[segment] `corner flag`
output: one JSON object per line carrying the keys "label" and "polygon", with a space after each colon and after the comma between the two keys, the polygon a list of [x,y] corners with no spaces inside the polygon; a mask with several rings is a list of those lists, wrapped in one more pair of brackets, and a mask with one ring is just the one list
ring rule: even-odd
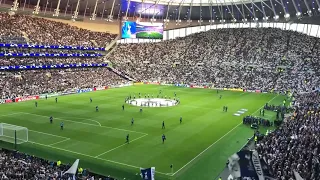
{"label": "corner flag", "polygon": [[67,171],[63,173],[63,175],[66,174],[70,174],[75,175],[78,168],[79,163],[79,159],[77,159],[73,164]]}
{"label": "corner flag", "polygon": [[148,168],[144,169],[140,168],[141,174],[141,178],[144,180],[155,180],[154,175],[155,177],[155,167],[150,167],[152,168]]}

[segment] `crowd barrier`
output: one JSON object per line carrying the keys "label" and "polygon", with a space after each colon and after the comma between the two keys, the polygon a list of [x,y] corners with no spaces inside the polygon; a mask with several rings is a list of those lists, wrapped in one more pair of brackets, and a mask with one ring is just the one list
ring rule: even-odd
{"label": "crowd barrier", "polygon": [[98,53],[91,54],[87,53],[54,53],[0,53],[0,57],[99,57],[103,56],[102,54]]}
{"label": "crowd barrier", "polygon": [[64,68],[70,68],[93,67],[108,67],[108,64],[106,63],[98,64],[92,63],[90,64],[65,64],[47,65],[31,65],[21,66],[23,65],[17,66],[0,66],[0,70],[15,70],[32,69],[47,69]]}
{"label": "crowd barrier", "polygon": [[43,49],[61,49],[78,50],[94,50],[105,51],[105,48],[101,47],[89,47],[77,46],[73,46],[63,45],[65,46],[57,45],[45,45],[27,44],[10,44],[0,43],[0,47],[15,48],[26,48]]}

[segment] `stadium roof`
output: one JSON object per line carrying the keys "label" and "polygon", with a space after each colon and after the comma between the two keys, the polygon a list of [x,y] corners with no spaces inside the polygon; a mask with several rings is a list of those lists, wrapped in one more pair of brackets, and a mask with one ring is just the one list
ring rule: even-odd
{"label": "stadium roof", "polygon": [[[96,16],[106,18],[112,13],[114,19],[125,17],[139,17],[150,20],[154,19],[159,22],[165,20],[169,20],[170,22],[189,21],[209,22],[213,23],[252,21],[262,21],[266,20],[270,21],[274,21],[276,16],[281,20],[306,22],[311,16],[312,22],[310,23],[320,24],[320,0],[80,0],[79,9],[79,16],[81,16],[85,13],[87,17],[92,15],[94,11],[97,2]],[[66,9],[70,14],[75,11],[78,0],[60,0],[60,16],[62,16]],[[59,0],[40,0],[41,11],[43,11],[46,5],[54,10],[57,6]],[[31,7],[35,6],[38,0],[30,0]]]}
{"label": "stadium roof", "polygon": [[132,0],[129,2],[125,0],[122,0],[121,10],[123,16],[140,16],[144,18],[167,19],[176,21],[183,20],[200,20],[198,21],[208,20],[218,22],[223,21],[248,21],[279,20],[284,19],[288,20],[299,19],[303,19],[303,17],[318,16],[320,11],[320,0],[264,0],[266,1],[258,0]]}
{"label": "stadium roof", "polygon": [[168,5],[168,4],[173,5],[190,6],[190,5],[195,6],[200,6],[200,5],[204,6],[208,6],[212,5],[215,6],[223,4],[225,5],[238,4],[256,2],[261,2],[261,0],[131,0],[131,1],[147,3],[156,4],[154,3]]}

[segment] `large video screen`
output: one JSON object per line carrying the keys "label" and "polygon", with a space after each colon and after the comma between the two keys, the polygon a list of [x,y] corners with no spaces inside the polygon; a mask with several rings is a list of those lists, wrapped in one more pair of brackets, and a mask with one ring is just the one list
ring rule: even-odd
{"label": "large video screen", "polygon": [[143,22],[123,21],[122,26],[121,32],[123,40],[124,39],[132,38],[134,39],[138,38],[143,39],[163,39],[163,23],[159,23]]}

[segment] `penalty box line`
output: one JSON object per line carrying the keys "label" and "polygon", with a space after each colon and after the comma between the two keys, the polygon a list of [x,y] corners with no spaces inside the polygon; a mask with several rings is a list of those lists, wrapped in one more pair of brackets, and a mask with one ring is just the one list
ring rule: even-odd
{"label": "penalty box line", "polygon": [[[103,155],[115,150],[124,146],[128,144],[126,143],[123,144],[109,150],[102,153],[94,157],[96,157],[97,158]],[[129,142],[133,142],[142,138],[148,135],[146,134],[144,135],[134,139],[131,141]]]}
{"label": "penalty box line", "polygon": [[[205,149],[192,159],[179,169],[177,171],[170,175],[171,176],[173,176],[179,172],[188,165],[196,159],[210,148],[222,139],[233,131],[243,123],[241,122],[221,137]],[[263,106],[259,108],[253,113],[250,115],[254,115],[257,112],[262,108],[265,106],[263,104]],[[266,103],[268,103],[272,101],[277,97],[280,95],[278,94],[279,95],[275,96]]]}
{"label": "penalty box line", "polygon": [[60,138],[63,138],[63,140],[50,144],[50,146],[58,144],[66,141],[71,140],[71,138],[63,137],[64,136],[59,136],[54,134],[46,133],[38,131],[28,129],[28,131],[37,133],[46,135]]}
{"label": "penalty box line", "polygon": [[[86,154],[81,153],[72,151],[66,149],[55,147],[53,146],[40,143],[34,142],[29,141],[29,143],[34,144],[41,146],[42,146],[58,150],[68,152],[70,153],[79,155],[91,158],[100,160],[110,162],[116,164],[123,165],[121,166],[126,166],[132,168],[139,169],[139,171],[141,167],[136,166],[132,165],[119,162],[111,160],[105,159],[98,157],[93,156]],[[165,173],[157,171],[155,172],[163,175],[171,176],[167,174],[169,174],[170,173]]]}
{"label": "penalty box line", "polygon": [[[131,132],[145,135],[149,135],[147,133],[135,131],[125,129],[117,128],[106,126],[99,125],[88,123],[76,121],[65,119],[57,117],[54,119],[58,119],[70,122],[81,124],[93,126],[105,128],[117,130],[122,131]],[[47,117],[49,116],[42,115],[31,113],[24,112],[20,112],[20,114],[27,114],[36,116],[41,117]],[[83,117],[83,120],[89,120],[90,122],[90,119],[84,119]]]}

